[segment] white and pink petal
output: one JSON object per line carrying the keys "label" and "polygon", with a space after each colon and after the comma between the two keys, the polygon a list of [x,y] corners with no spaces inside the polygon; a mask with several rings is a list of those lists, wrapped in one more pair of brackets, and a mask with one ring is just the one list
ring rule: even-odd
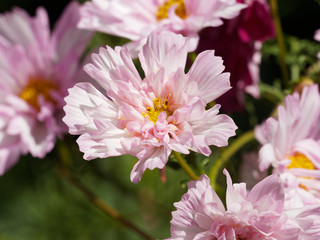
{"label": "white and pink petal", "polygon": [[139,55],[139,59],[146,76],[147,77],[158,72],[160,68],[165,68],[165,75],[167,76],[175,72],[179,67],[184,68],[186,63],[187,56],[188,50],[188,39],[183,37],[182,35],[177,35],[171,32],[160,32],[162,33],[152,32],[148,38],[147,43],[143,46],[142,50]]}
{"label": "white and pink petal", "polygon": [[[206,101],[206,103],[213,101],[226,92],[231,88],[229,79],[231,74],[227,73],[222,73],[225,68],[223,64],[222,58],[214,55],[214,51],[208,50],[200,53],[197,57],[187,75],[188,81],[187,93],[190,95],[198,96]],[[194,87],[196,82],[197,88]]]}
{"label": "white and pink petal", "polygon": [[95,131],[96,127],[94,123],[94,119],[100,118],[109,119],[109,121],[116,121],[117,117],[118,108],[111,100],[107,98],[96,89],[92,84],[88,83],[77,83],[73,88],[69,89],[69,95],[65,98],[66,104],[64,108],[66,115],[63,120],[69,128],[69,132],[73,134],[81,134],[91,129]]}
{"label": "white and pink petal", "polygon": [[98,83],[103,86],[106,90],[110,88],[111,83],[115,80],[119,80],[130,83],[136,88],[139,89],[142,81],[132,61],[130,54],[128,50],[124,48],[116,48],[114,50],[108,46],[105,48],[99,48],[99,54],[92,54],[92,59],[93,63],[88,64],[84,66],[84,70],[92,77],[95,78]]}

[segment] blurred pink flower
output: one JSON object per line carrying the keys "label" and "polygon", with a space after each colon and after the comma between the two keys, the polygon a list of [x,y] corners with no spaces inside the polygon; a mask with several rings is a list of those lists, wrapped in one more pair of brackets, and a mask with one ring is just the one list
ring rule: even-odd
{"label": "blurred pink flower", "polygon": [[235,0],[176,0],[93,0],[84,3],[81,12],[82,17],[78,27],[123,37],[134,41],[127,46],[131,49],[138,50],[145,44],[148,35],[153,31],[170,31],[184,35],[192,38],[193,45],[189,47],[193,50],[197,47],[198,37],[197,32],[206,27],[211,26],[219,26],[223,23],[222,19],[231,19],[238,15],[240,10],[247,5],[239,3]]}
{"label": "blurred pink flower", "polygon": [[320,198],[320,131],[319,123],[320,117],[320,98],[318,86],[319,85],[315,84],[311,86],[303,88],[301,96],[296,92],[291,95],[286,96],[284,106],[279,106],[277,118],[269,118],[261,125],[255,128],[255,133],[256,137],[262,145],[259,154],[259,166],[260,170],[267,169],[271,164],[274,172],[281,174],[281,177],[288,187],[293,188],[297,188],[298,193],[302,196],[303,200],[306,204],[319,202]]}
{"label": "blurred pink flower", "polygon": [[76,25],[79,18],[79,4],[73,1],[66,9],[50,35],[50,28],[47,13],[42,7],[38,8],[35,17],[30,17],[24,10],[16,8],[11,12],[0,14],[0,117],[0,175],[17,162],[21,154],[31,153],[35,157],[43,158],[54,146],[56,138],[68,130],[62,121],[64,100],[67,93],[67,89],[74,84],[75,77],[79,71],[78,61],[91,36],[89,32],[77,29]]}
{"label": "blurred pink flower", "polygon": [[230,78],[232,89],[225,95],[218,99],[217,103],[222,103],[222,108],[227,111],[239,111],[243,110],[245,99],[245,92],[256,98],[260,95],[258,84],[260,79],[259,72],[259,67],[261,60],[261,43],[270,38],[274,38],[275,32],[268,4],[265,0],[238,0],[238,2],[243,2],[249,6],[242,10],[239,16],[233,19],[225,21],[221,27],[207,28],[200,32],[200,38],[198,47],[196,51],[201,52],[208,49],[214,49],[217,55],[221,56],[224,60],[226,68],[231,74]]}
{"label": "blurred pink flower", "polygon": [[229,80],[229,73],[221,73],[224,69],[222,58],[215,56],[213,51],[206,51],[200,54],[187,74],[183,73],[188,51],[188,39],[168,31],[159,34],[153,33],[149,36],[146,44],[140,53],[139,58],[146,78],[142,81],[131,59],[128,48],[115,47],[115,51],[109,47],[100,49],[99,54],[92,54],[93,63],[85,65],[85,71],[104,87],[107,97],[89,83],[79,83],[69,90],[69,96],[64,99],[68,103],[64,108],[66,115],[63,120],[69,127],[69,133],[81,135],[77,141],[86,160],[126,154],[134,155],[139,159],[131,173],[131,180],[136,183],[147,168],[151,169],[164,167],[172,150],[185,154],[189,154],[189,149],[208,156],[211,152],[209,145],[224,146],[228,145],[228,138],[234,135],[236,127],[232,119],[225,115],[218,114],[220,105],[216,105],[209,110],[205,110],[206,105],[230,89]]}
{"label": "blurred pink flower", "polygon": [[242,163],[239,170],[239,177],[241,182],[245,182],[247,186],[248,189],[252,189],[256,183],[260,181],[263,179],[268,175],[266,170],[264,171],[260,171],[258,167],[258,157],[259,157],[257,152],[246,152],[242,154]]}
{"label": "blurred pink flower", "polygon": [[[319,29],[315,31],[314,38],[316,41],[320,42],[320,29]],[[320,53],[317,54],[318,59],[320,59]]]}
{"label": "blurred pink flower", "polygon": [[188,183],[188,192],[183,195],[180,201],[174,204],[177,210],[172,213],[171,228],[171,240],[207,240],[216,239],[222,240],[255,239],[278,240],[319,239],[320,235],[319,225],[320,206],[310,206],[293,209],[284,209],[285,198],[284,194],[279,176],[273,175],[266,178],[253,187],[253,188],[248,194],[245,183],[233,184],[226,169],[224,172],[227,178],[226,209],[221,201],[210,185],[210,180],[206,175],[202,175],[199,180]]}

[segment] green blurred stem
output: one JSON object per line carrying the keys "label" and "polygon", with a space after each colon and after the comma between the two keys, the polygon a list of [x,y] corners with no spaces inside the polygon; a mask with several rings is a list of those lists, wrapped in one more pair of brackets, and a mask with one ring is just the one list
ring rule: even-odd
{"label": "green blurred stem", "polygon": [[192,180],[196,180],[200,178],[193,172],[193,171],[182,156],[181,155],[180,153],[174,151],[172,152],[174,156],[178,162],[181,167]]}
{"label": "green blurred stem", "polygon": [[284,87],[287,88],[289,87],[289,75],[288,68],[286,64],[286,52],[283,34],[281,23],[278,11],[278,7],[277,0],[270,0],[270,4],[274,23],[275,24],[277,41],[279,48],[279,61],[281,69],[283,80]]}
{"label": "green blurred stem", "polygon": [[106,203],[100,198],[95,195],[92,191],[85,186],[76,178],[70,172],[65,164],[66,163],[71,162],[63,158],[67,156],[71,156],[68,148],[63,145],[63,143],[61,143],[56,146],[58,146],[58,151],[60,155],[61,159],[61,165],[58,169],[58,173],[67,180],[87,197],[89,201],[103,212],[110,217],[118,221],[126,227],[132,230],[142,237],[143,239],[148,240],[155,240],[150,236],[144,232],[136,226],[131,222],[122,216],[114,209]]}
{"label": "green blurred stem", "polygon": [[235,153],[239,150],[246,144],[254,139],[254,132],[255,131],[251,130],[249,131],[244,133],[228,146],[222,153],[220,157],[216,160],[209,173],[209,177],[211,181],[211,184],[215,190],[217,187],[217,177],[222,168]]}
{"label": "green blurred stem", "polygon": [[72,166],[72,156],[70,151],[66,143],[63,142],[59,140],[56,144],[58,153],[60,157],[60,162],[64,167],[69,168]]}
{"label": "green blurred stem", "polygon": [[192,64],[194,62],[197,57],[197,53],[195,52],[190,52],[192,53],[188,53],[190,54],[188,55],[190,60],[191,60]]}

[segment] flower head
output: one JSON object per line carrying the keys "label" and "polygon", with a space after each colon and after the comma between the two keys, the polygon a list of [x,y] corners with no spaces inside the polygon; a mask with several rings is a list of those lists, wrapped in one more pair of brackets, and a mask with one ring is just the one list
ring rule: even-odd
{"label": "flower head", "polygon": [[259,167],[261,171],[271,166],[274,168],[274,172],[280,173],[287,185],[291,187],[298,187],[300,194],[302,194],[306,203],[311,203],[315,201],[319,202],[320,192],[318,186],[320,182],[320,131],[319,125],[320,115],[320,96],[317,84],[315,84],[311,86],[303,88],[301,96],[296,92],[291,95],[286,96],[284,106],[278,106],[278,118],[269,118],[260,126],[256,127],[255,134],[257,138],[263,146],[260,150],[259,155]]}
{"label": "flower head", "polygon": [[1,175],[18,160],[21,154],[31,153],[34,157],[44,157],[53,147],[57,136],[61,136],[67,130],[62,121],[62,113],[63,99],[67,93],[67,88],[74,84],[74,80],[79,70],[78,61],[91,35],[89,32],[77,29],[76,25],[79,19],[79,3],[73,2],[68,6],[56,25],[51,35],[47,12],[42,8],[38,8],[35,17],[31,17],[23,10],[16,8],[11,12],[0,15],[0,73],[1,77],[0,88],[0,173]]}
{"label": "flower head", "polygon": [[146,44],[140,53],[139,58],[146,77],[142,81],[131,60],[129,51],[125,48],[118,47],[114,50],[109,47],[100,49],[99,54],[92,54],[93,63],[85,66],[85,70],[105,89],[107,96],[100,92],[89,83],[76,84],[69,92],[69,96],[65,98],[66,104],[65,109],[66,115],[63,120],[69,127],[70,133],[81,135],[77,141],[85,159],[101,158],[126,154],[135,155],[139,160],[131,172],[131,178],[132,182],[138,182],[146,168],[152,169],[164,167],[172,150],[186,154],[191,150],[207,155],[211,153],[209,145],[226,146],[229,137],[234,135],[236,127],[232,119],[225,115],[218,115],[220,105],[215,105],[212,109],[206,110],[206,105],[217,98],[230,89],[229,80],[229,73],[222,73],[224,68],[221,58],[215,56],[213,51],[206,51],[200,54],[187,74],[183,73],[188,50],[188,40],[182,36],[169,32],[155,33],[150,35]]}
{"label": "flower head", "polygon": [[245,183],[233,184],[227,171],[225,171],[227,178],[226,209],[221,201],[210,185],[210,180],[206,175],[202,175],[199,180],[188,183],[188,192],[182,196],[181,201],[174,204],[177,210],[172,213],[171,230],[171,240],[190,240],[201,239],[227,240],[250,239],[260,239],[273,240],[277,239],[286,240],[305,239],[316,239],[319,235],[319,229],[315,231],[318,223],[313,221],[319,217],[320,211],[320,206],[298,208],[289,210],[285,208],[285,198],[280,179],[278,175],[272,175],[266,178],[253,187],[251,191],[247,192]]}
{"label": "flower head", "polygon": [[239,3],[235,0],[200,0],[196,1],[190,0],[106,0],[92,0],[84,4],[81,11],[81,20],[78,27],[102,32],[122,37],[127,38],[133,41],[128,47],[135,49],[140,49],[145,42],[150,32],[155,31],[170,31],[182,34],[185,36],[192,37],[192,44],[191,48],[196,49],[198,38],[197,32],[205,27],[212,26],[218,26],[223,23],[222,19],[230,19],[238,15],[240,10],[244,8],[245,4]]}
{"label": "flower head", "polygon": [[[319,42],[320,42],[320,29],[319,29],[315,31],[314,35],[314,39]],[[317,54],[318,59],[320,59],[320,53]]]}
{"label": "flower head", "polygon": [[244,92],[248,93],[256,98],[259,97],[259,92],[258,83],[260,78],[259,73],[259,67],[261,60],[261,55],[260,51],[262,42],[270,38],[274,37],[275,33],[273,22],[267,1],[263,0],[238,0],[238,2],[244,2],[249,6],[242,10],[238,16],[229,20],[225,20],[223,26],[206,28],[200,32],[200,38],[198,47],[196,51],[201,52],[208,49],[215,49],[216,53],[223,58],[227,71],[231,72],[231,84],[234,88],[217,101],[222,104],[223,109],[229,111],[242,110],[244,106]]}

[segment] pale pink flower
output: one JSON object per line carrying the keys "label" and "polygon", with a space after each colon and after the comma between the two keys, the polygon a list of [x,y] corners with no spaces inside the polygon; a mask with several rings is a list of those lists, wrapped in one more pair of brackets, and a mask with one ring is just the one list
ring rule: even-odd
{"label": "pale pink flower", "polygon": [[145,42],[149,34],[154,31],[171,31],[192,38],[192,42],[191,51],[196,48],[198,40],[198,36],[197,32],[206,27],[211,26],[218,26],[224,23],[221,19],[231,19],[238,15],[241,10],[247,5],[239,3],[235,0],[176,0],[93,0],[84,3],[81,12],[82,17],[79,23],[79,27],[122,37],[132,40],[133,42],[129,45],[130,49],[140,49]]}
{"label": "pale pink flower", "polygon": [[65,98],[67,104],[64,108],[66,115],[63,120],[69,127],[69,133],[81,135],[77,141],[85,159],[102,158],[127,154],[135,155],[139,160],[134,167],[131,173],[131,180],[136,183],[147,168],[151,169],[164,167],[172,150],[186,154],[191,150],[208,156],[211,152],[209,145],[224,146],[228,145],[228,138],[234,135],[236,127],[232,119],[225,115],[218,114],[220,105],[216,105],[209,110],[205,110],[206,105],[230,89],[229,80],[229,73],[221,73],[224,69],[221,58],[215,56],[213,51],[206,51],[200,54],[187,74],[184,71],[188,49],[188,39],[168,31],[158,34],[154,32],[150,35],[146,44],[140,53],[139,57],[145,76],[143,82],[134,66],[127,48],[116,47],[114,51],[109,47],[100,49],[99,54],[92,54],[93,63],[85,66],[85,70],[104,87],[107,96],[100,92],[89,83],[79,83],[69,90],[69,96]]}
{"label": "pale pink flower", "polygon": [[88,31],[79,30],[76,26],[79,18],[79,6],[78,2],[71,2],[57,23],[51,35],[47,12],[42,7],[38,8],[35,17],[29,16],[24,10],[16,8],[11,12],[0,14],[0,133],[0,175],[17,162],[21,154],[31,153],[35,157],[43,158],[54,146],[56,138],[68,130],[62,121],[62,113],[63,99],[67,93],[67,89],[73,85],[76,76],[80,70],[79,59],[91,35]]}
{"label": "pale pink flower", "polygon": [[[320,42],[320,29],[319,29],[315,31],[314,38],[316,41]],[[320,59],[320,53],[317,54],[318,59]]]}
{"label": "pale pink flower", "polygon": [[247,192],[245,183],[233,184],[227,170],[223,171],[227,177],[226,208],[210,185],[210,180],[204,173],[199,180],[188,183],[188,192],[182,196],[181,201],[174,204],[177,210],[172,213],[171,228],[171,236],[170,240],[233,240],[244,239],[257,240],[261,239],[270,240],[295,240],[299,239],[304,240],[318,239],[320,235],[320,231],[318,226],[320,210],[320,206],[311,206],[293,209],[284,209],[285,198],[280,179],[278,175],[271,175],[255,185],[251,191]]}
{"label": "pale pink flower", "polygon": [[302,195],[305,203],[310,203],[319,202],[320,192],[320,129],[319,125],[320,117],[320,97],[317,83],[311,86],[303,88],[301,96],[296,92],[291,95],[286,96],[284,106],[279,106],[277,119],[272,117],[268,119],[261,125],[255,128],[255,133],[256,137],[262,145],[259,154],[259,165],[260,171],[272,166],[274,172],[281,174],[281,177],[288,187],[293,188],[297,188],[298,193]]}
{"label": "pale pink flower", "polygon": [[314,39],[320,42],[320,29],[316,30],[314,35]]}
{"label": "pale pink flower", "polygon": [[248,189],[252,189],[252,187],[267,176],[268,175],[266,170],[262,171],[259,170],[258,165],[258,157],[259,157],[257,152],[244,152],[242,155],[242,162],[239,171],[239,177],[241,182],[245,182],[247,186]]}
{"label": "pale pink flower", "polygon": [[261,60],[261,49],[262,43],[266,40],[274,37],[275,33],[274,26],[268,4],[266,0],[236,0],[239,2],[247,4],[249,6],[242,10],[238,16],[229,20],[225,20],[223,26],[207,28],[201,31],[199,43],[196,52],[201,52],[208,49],[214,49],[217,55],[221,56],[224,60],[226,68],[231,74],[230,78],[232,89],[217,101],[222,104],[223,110],[230,111],[239,111],[244,109],[245,101],[245,92],[256,98],[260,95],[258,84],[260,80],[260,73],[259,68]]}

